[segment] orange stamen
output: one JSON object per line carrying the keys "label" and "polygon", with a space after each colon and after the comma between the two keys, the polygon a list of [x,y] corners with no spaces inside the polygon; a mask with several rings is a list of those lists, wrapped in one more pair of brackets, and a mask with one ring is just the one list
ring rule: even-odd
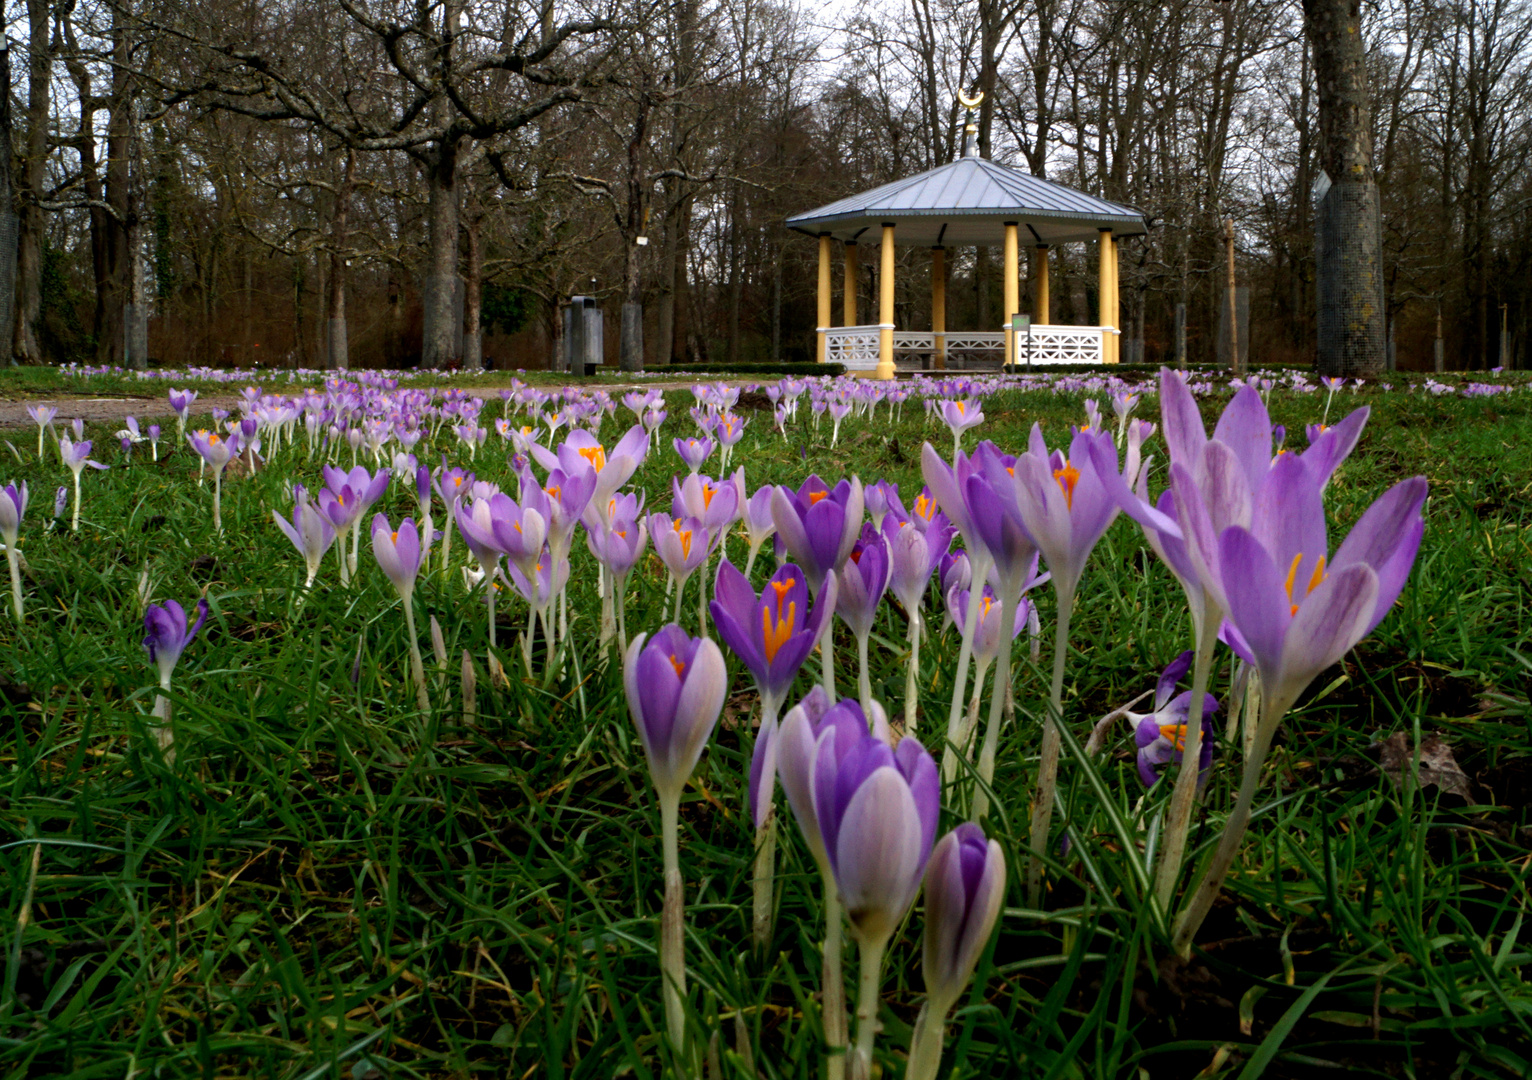
{"label": "orange stamen", "polygon": [[603,446],[598,445],[593,447],[579,449],[578,453],[590,462],[595,471],[599,472],[603,469],[606,462]]}
{"label": "orange stamen", "polygon": [[1161,736],[1171,741],[1177,751],[1185,752],[1185,738],[1187,727],[1184,723],[1179,725],[1161,725],[1159,729]]}
{"label": "orange stamen", "polygon": [[1081,474],[1066,458],[1064,466],[1060,469],[1054,471],[1053,476],[1066,497],[1066,505],[1071,511],[1073,494]]}
{"label": "orange stamen", "polygon": [[684,678],[685,664],[677,659],[674,655],[670,655],[669,660],[676,673],[678,678]]}
{"label": "orange stamen", "polygon": [[769,608],[762,608],[763,634],[763,650],[768,663],[772,663],[780,648],[790,639],[796,624],[796,601],[788,604],[785,618],[781,616],[780,603],[781,596],[779,592],[778,617],[774,625]]}

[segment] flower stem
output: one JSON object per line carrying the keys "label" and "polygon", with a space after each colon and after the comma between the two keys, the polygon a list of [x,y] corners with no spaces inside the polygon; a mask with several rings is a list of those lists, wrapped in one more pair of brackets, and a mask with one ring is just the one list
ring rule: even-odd
{"label": "flower stem", "polygon": [[529,600],[528,622],[523,639],[523,648],[526,670],[529,677],[532,673],[532,655],[533,643],[536,633],[536,609]]}
{"label": "flower stem", "polygon": [[1073,599],[1072,592],[1058,594],[1058,613],[1056,623],[1055,651],[1049,710],[1044,722],[1037,787],[1035,794],[1029,839],[1031,853],[1027,875],[1027,896],[1029,906],[1035,909],[1040,906],[1042,893],[1043,862],[1051,820],[1061,742],[1058,726],[1062,721],[1062,691]]}
{"label": "flower stem", "polygon": [[151,716],[158,722],[150,725],[157,746],[161,753],[167,767],[172,766],[175,760],[175,749],[173,743],[173,731],[170,720],[171,706],[169,695],[171,684],[171,675],[165,672],[161,677],[158,691]]}
{"label": "flower stem", "polygon": [[935,1080],[939,1069],[944,1043],[946,1018],[950,1010],[950,1003],[943,1003],[929,998],[924,1003],[917,1019],[912,1039],[909,1060],[904,1080]]}
{"label": "flower stem", "polygon": [[[969,661],[972,657],[972,645],[978,622],[979,604],[970,601],[964,622],[946,734],[949,743],[956,743],[962,721]],[[976,588],[981,595],[991,560],[985,550],[975,550],[970,557],[971,580],[970,589]],[[956,777],[958,757],[950,744],[943,753],[942,774],[943,785],[948,784]]]}
{"label": "flower stem", "polygon": [[222,470],[220,469],[215,472],[215,488],[213,514],[215,529],[217,533],[222,534],[221,517],[221,482]]}
{"label": "flower stem", "polygon": [[[995,677],[992,688],[989,715],[978,767],[979,785],[974,796],[971,821],[981,823],[988,810],[988,796],[985,789],[992,783],[1000,731],[1011,673],[1013,644],[1010,632],[1014,624],[1019,597],[1008,588],[1001,599],[1000,625],[1001,629],[1001,643]],[[970,592],[970,608],[977,607],[977,603]]]}
{"label": "flower stem", "polygon": [[6,543],[6,552],[12,590],[12,598],[14,615],[18,626],[23,622],[23,597],[20,573],[19,555],[14,538]]}
{"label": "flower stem", "polygon": [[1251,753],[1246,756],[1241,785],[1234,808],[1225,824],[1223,833],[1208,870],[1185,908],[1176,920],[1172,942],[1174,950],[1183,957],[1189,956],[1192,942],[1221,890],[1225,878],[1239,850],[1247,829],[1262,769],[1275,732],[1287,707],[1273,710],[1268,699],[1263,704],[1263,714]]}
{"label": "flower stem", "polygon": [[401,597],[405,612],[410,652],[411,676],[416,685],[417,703],[423,713],[429,713],[430,707],[422,656],[418,642],[415,619],[412,604],[412,594],[406,594]]}
{"label": "flower stem", "polygon": [[771,943],[773,926],[774,864],[777,830],[775,808],[768,809],[766,822],[756,830],[755,839],[756,853],[752,871],[753,903],[752,934],[756,952],[764,957]]}
{"label": "flower stem", "polygon": [[864,715],[871,719],[871,692],[869,662],[869,644],[867,635],[858,635],[857,641],[858,663],[858,685],[859,699]]}
{"label": "flower stem", "polygon": [[1221,613],[1211,601],[1205,601],[1205,613],[1196,647],[1190,704],[1187,716],[1181,764],[1171,802],[1155,887],[1156,899],[1162,911],[1169,911],[1180,875],[1193,806],[1199,784],[1203,710]]}
{"label": "flower stem", "polygon": [[852,1057],[851,1080],[871,1080],[875,1039],[879,1026],[877,1017],[881,984],[881,964],[886,943],[883,939],[861,941],[859,964],[859,997],[857,1009],[857,1039],[855,1051]]}
{"label": "flower stem", "polygon": [[80,512],[80,475],[78,471],[75,471],[73,477],[73,510],[71,527],[71,531],[78,531]]}
{"label": "flower stem", "polygon": [[843,943],[842,911],[836,884],[828,866],[821,866],[821,873],[824,891],[825,933],[822,957],[821,988],[822,1025],[827,1049],[827,1072],[829,1080],[844,1080],[848,1031],[842,963]]}
{"label": "flower stem", "polygon": [[922,615],[917,608],[910,613],[910,631],[911,653],[906,678],[904,712],[904,734],[912,736],[916,734],[918,715],[919,652],[921,640],[921,629]]}
{"label": "flower stem", "polygon": [[684,899],[678,852],[678,825],[679,793],[660,796],[664,869],[664,899],[661,920],[660,960],[663,984],[662,988],[668,1035],[678,1062],[683,1054],[685,1030],[684,1000],[686,989],[683,931]]}

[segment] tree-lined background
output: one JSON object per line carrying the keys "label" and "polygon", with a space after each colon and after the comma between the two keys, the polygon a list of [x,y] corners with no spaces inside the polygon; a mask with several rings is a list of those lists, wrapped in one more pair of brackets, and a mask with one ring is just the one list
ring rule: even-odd
{"label": "tree-lined background", "polygon": [[[784,217],[962,154],[960,91],[984,90],[976,148],[993,159],[1143,210],[1154,222],[1147,237],[1122,243],[1121,304],[1125,358],[1172,359],[1177,305],[1184,305],[1189,359],[1213,360],[1227,273],[1222,221],[1234,219],[1240,284],[1249,288],[1253,362],[1310,362],[1316,354],[1315,213],[1326,177],[1313,47],[1298,0],[907,0],[826,7],[796,0],[551,0],[492,4],[475,0],[10,0],[8,120],[17,249],[12,355],[17,361],[200,365],[547,367],[559,344],[558,304],[577,293],[599,296],[608,314],[607,355],[617,360],[621,305],[642,304],[644,364],[811,359],[816,245],[783,229]],[[1382,208],[1383,317],[1402,368],[1431,369],[1439,338],[1447,368],[1522,366],[1521,314],[1532,283],[1528,118],[1532,116],[1532,4],[1524,0],[1380,0],[1361,9],[1373,167]],[[952,252],[948,328],[999,328],[998,251]],[[1095,323],[1093,249],[1074,244],[1055,253],[1054,320]],[[901,252],[898,323],[929,326],[928,253]]]}

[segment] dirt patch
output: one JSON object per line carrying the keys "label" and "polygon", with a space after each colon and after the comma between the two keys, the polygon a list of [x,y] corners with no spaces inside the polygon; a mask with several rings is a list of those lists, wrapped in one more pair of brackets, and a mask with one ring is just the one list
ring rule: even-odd
{"label": "dirt patch", "polygon": [[[132,415],[143,422],[173,419],[176,415],[164,393],[153,397],[131,397],[127,396],[99,397],[72,396],[22,401],[0,401],[0,429],[30,429],[35,432],[36,425],[27,411],[28,407],[49,406],[59,409],[53,425],[58,429],[77,417],[89,423],[121,424],[125,416]],[[200,396],[193,405],[194,413],[205,414],[216,408],[233,411],[242,400],[238,395]]]}

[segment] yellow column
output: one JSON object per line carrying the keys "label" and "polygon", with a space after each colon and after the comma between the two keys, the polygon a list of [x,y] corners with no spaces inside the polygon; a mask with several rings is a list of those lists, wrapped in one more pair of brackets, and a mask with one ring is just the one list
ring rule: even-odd
{"label": "yellow column", "polygon": [[1033,259],[1034,281],[1034,310],[1032,319],[1033,325],[1049,325],[1051,321],[1050,278],[1050,251],[1046,245],[1040,245],[1035,249]]}
{"label": "yellow column", "polygon": [[[1119,249],[1114,236],[1109,238],[1111,254],[1110,264],[1111,280],[1111,324],[1114,329],[1120,330],[1121,321],[1120,316],[1119,267],[1120,269]],[[1120,334],[1113,334],[1112,339],[1110,363],[1120,363]]]}
{"label": "yellow column", "polygon": [[1115,251],[1110,229],[1100,230],[1098,284],[1098,320],[1102,328],[1102,355],[1104,363],[1112,363],[1116,336],[1110,332],[1113,326],[1112,301],[1113,286],[1112,273]]}
{"label": "yellow column", "polygon": [[942,247],[932,248],[931,279],[932,305],[932,327],[934,339],[933,367],[938,370],[944,370],[946,366],[945,325],[946,308],[945,287],[945,252]]}
{"label": "yellow column", "polygon": [[1005,363],[1009,367],[1014,361],[1014,336],[1010,331],[1013,316],[1019,311],[1019,271],[1018,222],[1005,222],[1003,276]]}
{"label": "yellow column", "polygon": [[843,326],[852,326],[859,325],[857,288],[858,284],[858,252],[856,243],[852,241],[846,243],[844,253]]}
{"label": "yellow column", "polygon": [[829,234],[821,234],[819,238],[819,256],[817,294],[817,359],[820,364],[826,361],[826,332],[830,325],[832,301],[832,254],[833,240]]}
{"label": "yellow column", "polygon": [[882,228],[881,264],[879,278],[879,322],[880,326],[879,345],[879,360],[874,377],[883,380],[892,380],[895,376],[893,340],[895,252],[894,246],[895,224],[884,222]]}

